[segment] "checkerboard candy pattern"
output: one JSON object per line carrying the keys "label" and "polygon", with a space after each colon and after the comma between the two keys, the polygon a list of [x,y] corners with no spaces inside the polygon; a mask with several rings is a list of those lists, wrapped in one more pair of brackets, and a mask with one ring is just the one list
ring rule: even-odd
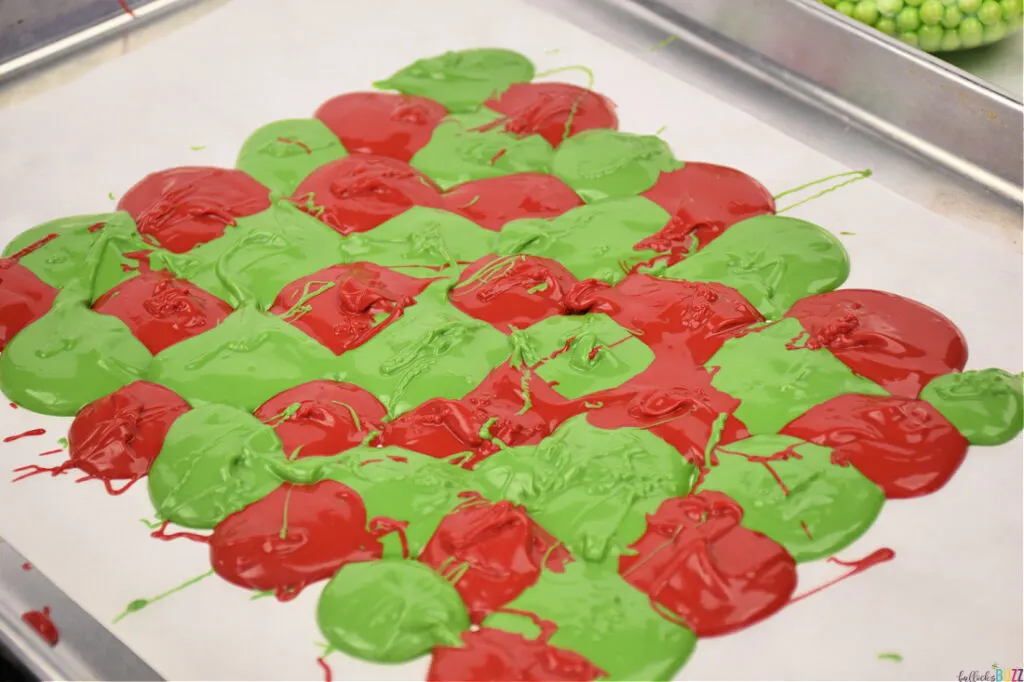
{"label": "checkerboard candy pattern", "polygon": [[967,349],[959,330],[938,312],[892,293],[841,289],[850,265],[840,241],[819,226],[775,214],[774,198],[756,180],[735,169],[677,159],[660,137],[619,132],[614,103],[588,88],[537,80],[528,58],[506,50],[480,48],[419,60],[366,91],[335,96],[308,118],[269,123],[245,141],[235,169],[191,167],[153,172],[125,193],[114,213],[62,219],[30,229],[7,246],[0,264],[0,386],[10,399],[33,411],[72,417],[69,460],[53,468],[30,467],[22,476],[78,469],[116,494],[145,478],[158,518],[209,544],[213,570],[231,584],[288,601],[307,588],[323,591],[315,616],[331,650],[385,664],[431,655],[429,679],[671,679],[702,637],[722,635],[758,622],[784,606],[796,588],[796,563],[830,556],[864,534],[889,499],[936,491],[954,474],[972,444],[994,444],[1013,438],[1021,428],[1021,378],[996,369],[964,372]]}

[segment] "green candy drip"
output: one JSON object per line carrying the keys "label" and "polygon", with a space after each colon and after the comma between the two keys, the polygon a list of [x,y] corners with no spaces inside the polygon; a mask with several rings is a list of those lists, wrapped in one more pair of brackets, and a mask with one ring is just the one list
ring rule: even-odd
{"label": "green candy drip", "polygon": [[1019,434],[1024,426],[1024,415],[1022,393],[1022,374],[1012,374],[1000,369],[983,369],[948,374],[937,377],[927,384],[920,394],[920,398],[930,403],[973,445],[996,445],[1007,442]]}
{"label": "green candy drip", "polygon": [[429,98],[440,103],[453,112],[470,111],[482,105],[484,101],[503,92],[514,83],[530,81],[534,77],[535,69],[531,61],[519,53],[502,49],[471,49],[444,53],[438,56],[419,60],[400,70],[387,79],[374,83],[374,87]]}
{"label": "green candy drip", "polygon": [[843,178],[847,179],[831,186],[781,209],[776,209],[776,214],[780,214],[851,184],[872,176],[872,171],[867,169],[859,171],[851,171],[833,175],[798,186],[775,195],[774,200],[778,199],[827,182]]}
{"label": "green candy drip", "polygon": [[302,181],[313,171],[325,164],[347,156],[347,152],[338,138],[318,119],[293,119],[274,122],[260,128],[244,142],[236,163],[237,168],[247,173],[272,190],[286,196],[291,195]]}
{"label": "green candy drip", "polygon": [[146,599],[136,599],[129,603],[124,612],[115,618],[113,623],[116,624],[128,616],[135,613],[152,604],[179,592],[193,585],[198,583],[214,574],[214,569],[210,570],[152,598]]}

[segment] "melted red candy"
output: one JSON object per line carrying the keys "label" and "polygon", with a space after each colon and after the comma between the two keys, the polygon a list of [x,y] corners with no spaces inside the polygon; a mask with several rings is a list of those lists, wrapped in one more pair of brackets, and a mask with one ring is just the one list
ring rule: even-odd
{"label": "melted red candy", "polygon": [[0,352],[10,342],[19,331],[49,312],[58,291],[44,283],[30,270],[12,258],[0,259]]}
{"label": "melted red candy", "polygon": [[449,293],[449,299],[454,306],[471,317],[487,322],[503,333],[510,334],[511,328],[524,329],[546,318],[570,312],[565,298],[578,281],[565,267],[553,260],[535,256],[520,255],[504,257],[486,256],[467,267],[456,285]]}
{"label": "melted red candy", "polygon": [[934,407],[925,401],[896,397],[853,395],[843,395],[816,406],[786,426],[781,433],[832,448],[834,462],[843,465],[852,465],[881,488],[889,499],[920,496],[941,488],[954,474],[966,456],[969,442]]}
{"label": "melted red candy", "polygon": [[116,317],[125,323],[135,337],[154,355],[175,344],[202,333],[218,325],[232,313],[233,309],[225,302],[185,280],[178,279],[166,272],[143,271],[138,275],[119,284],[98,299],[93,305],[94,311]]}
{"label": "melted red candy", "polygon": [[296,458],[337,454],[359,445],[371,430],[378,429],[388,410],[370,393],[357,385],[326,380],[319,380],[306,383],[287,390],[270,399],[255,411],[255,416],[265,423],[270,424],[281,441],[285,453]]}
{"label": "melted red candy", "polygon": [[513,84],[496,98],[486,101],[484,105],[506,117],[497,121],[492,126],[501,125],[505,131],[522,136],[538,134],[545,138],[556,149],[563,140],[585,130],[600,128],[618,129],[618,122],[613,103],[607,98],[585,88],[565,83],[528,82]]}
{"label": "melted red candy", "polygon": [[313,115],[326,125],[340,140],[349,154],[373,154],[408,162],[416,152],[429,142],[435,127],[448,112],[444,106],[425,97],[377,92],[359,92],[341,95],[324,102]]}
{"label": "melted red candy", "polygon": [[929,381],[938,376],[963,369],[967,359],[966,342],[958,328],[943,315],[924,305],[897,295],[879,291],[850,289],[830,292],[801,299],[785,315],[798,320],[809,335],[809,339],[793,343],[812,349],[827,348],[841,361],[856,373],[874,381],[894,395],[915,398]]}
{"label": "melted red candy", "polygon": [[666,210],[672,217],[669,223],[658,233],[639,243],[637,249],[651,249],[670,254],[670,262],[674,262],[691,249],[695,237],[699,247],[705,246],[731,225],[746,219],[775,212],[775,205],[771,194],[755,179],[733,168],[697,162],[687,162],[683,169],[661,174],[655,185],[642,194]]}
{"label": "melted red candy", "polygon": [[333,266],[286,285],[278,295],[269,312],[280,316],[338,355],[347,350],[360,346],[401,316],[405,308],[415,304],[415,299],[430,283],[431,279],[417,279],[371,263],[361,262]]}
{"label": "melted red candy", "polygon": [[256,214],[270,207],[269,190],[242,171],[207,167],[181,167],[150,174],[130,189],[119,201],[118,208],[131,214],[141,234],[150,237],[163,247],[175,253],[185,253],[197,245],[211,241],[223,235],[226,226],[236,224],[236,219]]}
{"label": "melted red candy", "polygon": [[543,568],[560,572],[571,558],[569,552],[553,537],[531,519],[524,508],[507,501],[491,502],[474,496],[445,517],[418,558],[444,576],[459,576],[454,584],[466,605],[473,623],[478,624],[489,614],[511,602],[537,581]]}
{"label": "melted red candy", "polygon": [[576,652],[552,646],[542,641],[525,639],[522,635],[489,628],[482,629],[462,632],[463,647],[435,647],[427,678],[428,682],[464,682],[472,680],[493,680],[535,682],[586,682],[606,677],[605,673]]}
{"label": "melted red candy", "polygon": [[136,381],[84,407],[76,416],[69,430],[68,439],[70,460],[65,467],[80,469],[90,477],[106,481],[117,480],[136,480],[145,476],[161,449],[168,431],[175,420],[190,409],[189,405],[174,392],[162,386],[144,381]]}
{"label": "melted red candy", "polygon": [[54,648],[59,642],[59,632],[52,620],[50,607],[44,607],[42,611],[28,611],[22,615],[22,620],[34,630],[48,644]]}
{"label": "melted red candy", "polygon": [[375,534],[367,529],[367,513],[361,498],[353,490],[336,481],[323,481],[311,486],[296,486],[286,483],[265,497],[223,520],[209,537],[211,562],[215,572],[229,582],[251,590],[274,591],[279,600],[293,599],[306,586],[332,577],[344,564],[379,559],[383,554],[383,547]]}
{"label": "melted red candy", "polygon": [[795,561],[782,546],[765,536],[740,526],[743,510],[728,496],[715,492],[702,492],[688,497],[667,499],[649,518],[646,533],[629,548],[637,554],[619,558],[619,570],[624,579],[651,598],[653,606],[659,605],[679,618],[700,637],[720,635],[748,626],[772,614],[785,605],[795,588],[797,579]]}
{"label": "melted red candy", "polygon": [[632,274],[614,288],[600,293],[597,297],[606,303],[604,310],[625,328],[640,332],[638,338],[657,352],[663,349],[683,362],[701,366],[713,356],[727,340],[743,334],[750,325],[765,321],[759,312],[737,291],[723,284],[664,280],[642,274]]}
{"label": "melted red candy", "polygon": [[498,231],[509,221],[524,218],[554,218],[575,207],[583,205],[583,201],[569,186],[554,176],[537,173],[519,173],[509,175],[472,181],[455,186],[445,193],[442,199],[444,207],[451,212],[459,214],[488,229]]}
{"label": "melted red candy", "polygon": [[293,196],[293,201],[301,208],[344,235],[367,231],[415,206],[442,208],[440,188],[429,178],[402,161],[382,156],[366,155],[353,155],[322,166],[309,175],[299,186]]}

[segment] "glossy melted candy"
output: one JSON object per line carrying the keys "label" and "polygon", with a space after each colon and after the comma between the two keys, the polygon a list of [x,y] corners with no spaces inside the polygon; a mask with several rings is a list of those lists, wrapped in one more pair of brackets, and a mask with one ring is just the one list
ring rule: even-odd
{"label": "glossy melted candy", "polygon": [[[316,618],[331,651],[387,664],[430,655],[429,680],[666,680],[681,669],[699,637],[721,636],[763,620],[794,599],[797,563],[830,557],[865,533],[887,500],[934,493],[952,477],[973,444],[1004,443],[1021,429],[1021,377],[995,369],[965,372],[967,347],[957,327],[935,310],[885,291],[840,290],[850,266],[841,242],[820,226],[776,214],[771,193],[738,169],[678,160],[660,137],[619,132],[614,103],[594,91],[567,83],[535,82],[532,62],[509,50],[478,48],[421,59],[375,85],[380,91],[343,94],[322,104],[312,117],[274,122],[256,131],[242,147],[237,169],[179,168],[153,173],[124,194],[116,213],[55,221],[29,230],[6,248],[0,266],[0,389],[19,407],[74,418],[66,462],[17,470],[19,478],[77,469],[117,494],[144,478],[161,526],[153,536],[206,542],[213,573],[244,589],[288,601],[304,590],[320,593]],[[41,611],[25,617],[52,644],[58,640]],[[852,566],[851,575],[894,555],[884,548]],[[162,585],[159,598],[129,603],[125,616],[175,592]]]}

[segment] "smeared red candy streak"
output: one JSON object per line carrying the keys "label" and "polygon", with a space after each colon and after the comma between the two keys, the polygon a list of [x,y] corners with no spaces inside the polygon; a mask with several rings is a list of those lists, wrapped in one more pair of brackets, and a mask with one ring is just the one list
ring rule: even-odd
{"label": "smeared red candy streak", "polygon": [[45,429],[40,428],[30,430],[20,433],[5,437],[2,442],[7,443],[16,441],[23,438],[45,435],[46,433]]}
{"label": "smeared red candy streak", "polygon": [[166,530],[170,524],[170,521],[164,521],[157,530],[154,531],[149,535],[153,538],[165,541],[170,541],[178,539],[185,539],[204,544],[209,544],[210,540],[209,536],[186,532],[181,532],[167,533]]}
{"label": "smeared red candy streak", "polygon": [[52,450],[51,450],[40,453],[39,454],[38,456],[47,456],[64,452],[64,450],[60,448]]}
{"label": "smeared red candy streak", "polygon": [[124,11],[126,13],[133,19],[137,18],[134,12],[128,5],[126,0],[117,0]]}
{"label": "smeared red candy streak", "polygon": [[811,590],[806,593],[793,597],[789,603],[791,604],[806,598],[853,576],[863,572],[876,565],[892,560],[895,556],[894,550],[887,548],[880,548],[862,559],[848,562],[840,560],[835,557],[830,557],[826,561],[851,569],[850,571]]}
{"label": "smeared red candy streak", "polygon": [[324,682],[333,682],[332,670],[331,669],[323,657],[317,658],[317,663],[323,672],[324,676]]}
{"label": "smeared red candy streak", "polygon": [[308,145],[300,141],[282,137],[278,137],[277,141],[287,144],[292,144],[298,146],[304,150],[307,155],[311,155],[312,151]]}
{"label": "smeared red candy streak", "polygon": [[17,261],[37,250],[58,237],[57,233],[52,233],[31,244],[8,257],[11,260]]}

